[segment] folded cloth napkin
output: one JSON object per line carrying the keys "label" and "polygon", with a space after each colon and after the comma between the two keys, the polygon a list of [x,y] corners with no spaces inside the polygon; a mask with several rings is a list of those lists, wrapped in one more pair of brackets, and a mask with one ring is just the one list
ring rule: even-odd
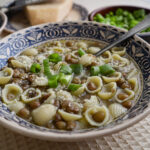
{"label": "folded cloth napkin", "polygon": [[0,7],[8,7],[13,3],[14,3],[15,0],[0,0]]}

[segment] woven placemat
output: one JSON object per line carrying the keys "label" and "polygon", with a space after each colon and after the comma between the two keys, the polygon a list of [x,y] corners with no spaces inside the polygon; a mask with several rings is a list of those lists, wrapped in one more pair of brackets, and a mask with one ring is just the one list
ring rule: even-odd
{"label": "woven placemat", "polygon": [[80,142],[63,143],[57,142],[44,141],[31,138],[23,136],[19,134],[13,132],[1,126],[0,127],[0,150],[150,150],[150,114],[149,116],[132,127],[129,128],[116,134],[111,135],[97,138],[89,140],[85,140]]}

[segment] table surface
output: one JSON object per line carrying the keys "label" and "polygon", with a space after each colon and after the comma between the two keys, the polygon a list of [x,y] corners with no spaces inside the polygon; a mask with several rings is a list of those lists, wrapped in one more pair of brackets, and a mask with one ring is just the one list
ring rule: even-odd
{"label": "table surface", "polygon": [[[85,140],[81,142],[65,143],[55,142],[43,141],[23,136],[19,134],[13,132],[1,126],[0,127],[0,150],[150,150],[150,115],[135,125],[125,130],[115,134],[107,136],[95,138],[90,140]],[[117,4],[117,5],[121,4],[126,5],[136,5],[150,8],[150,0],[74,0],[76,3],[81,4],[88,8],[89,12],[96,8],[105,6]],[[4,31],[3,36],[8,35]]]}

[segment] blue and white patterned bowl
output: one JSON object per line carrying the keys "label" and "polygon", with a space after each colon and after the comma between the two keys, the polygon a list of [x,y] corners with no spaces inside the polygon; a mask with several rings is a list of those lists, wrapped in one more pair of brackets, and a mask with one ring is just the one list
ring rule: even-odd
{"label": "blue and white patterned bowl", "polygon": [[[143,86],[140,98],[134,107],[130,109],[126,115],[120,118],[115,121],[104,127],[96,128],[74,131],[64,131],[52,130],[37,126],[30,123],[22,119],[10,112],[8,108],[0,101],[0,124],[12,130],[27,136],[48,140],[55,141],[76,141],[94,137],[98,136],[102,136],[114,133],[126,128],[136,123],[144,118],[150,111],[149,105],[150,97],[150,47],[147,43],[137,36],[133,36],[135,37],[130,39],[123,45],[127,47],[127,52],[137,63],[142,73]],[[65,22],[67,23],[49,24],[45,24],[31,27],[17,32],[7,37],[0,41],[0,68],[4,67],[7,63],[8,58],[16,55],[23,51],[23,50],[32,46],[40,44],[49,40],[68,39],[85,39],[99,41],[106,43],[109,43],[117,39],[120,35],[124,33],[125,31],[108,25],[100,24],[93,22]]]}

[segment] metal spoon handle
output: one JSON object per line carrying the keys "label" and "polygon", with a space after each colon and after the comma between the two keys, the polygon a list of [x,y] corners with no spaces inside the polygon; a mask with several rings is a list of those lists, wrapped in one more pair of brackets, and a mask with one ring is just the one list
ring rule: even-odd
{"label": "metal spoon handle", "polygon": [[150,14],[148,14],[145,19],[138,24],[133,28],[126,33],[120,37],[115,41],[111,43],[107,46],[105,47],[101,50],[96,53],[95,52],[95,56],[98,56],[103,53],[109,49],[110,49],[118,44],[132,36],[137,33],[145,29],[150,26]]}

